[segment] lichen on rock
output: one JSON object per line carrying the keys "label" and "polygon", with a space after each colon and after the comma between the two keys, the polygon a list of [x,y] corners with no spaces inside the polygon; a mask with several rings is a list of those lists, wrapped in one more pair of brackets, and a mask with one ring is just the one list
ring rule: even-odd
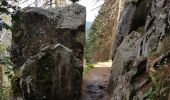
{"label": "lichen on rock", "polygon": [[[17,98],[21,98],[25,100],[79,100],[82,79],[83,63],[82,65],[83,59],[83,55],[85,39],[85,29],[86,11],[85,7],[78,4],[73,4],[65,7],[53,8],[49,9],[35,8],[25,8],[21,11],[21,15],[19,16],[18,20],[13,22],[12,39],[11,60],[14,64],[14,71],[18,78],[14,80],[12,84],[14,85],[13,90],[13,99],[17,100]],[[20,85],[16,87],[15,85]],[[14,95],[17,93],[18,95]]]}
{"label": "lichen on rock", "polygon": [[121,19],[118,25],[118,29],[116,35],[116,40],[114,44],[113,53],[113,63],[110,80],[109,90],[112,95],[112,100],[143,100],[147,99],[152,100],[169,100],[170,96],[170,90],[169,79],[169,59],[170,61],[169,54],[169,34],[170,30],[169,15],[170,17],[169,10],[170,0],[156,0],[158,1],[152,0],[142,0],[136,5],[132,5],[134,4],[129,2],[124,4],[124,7],[122,13]]}

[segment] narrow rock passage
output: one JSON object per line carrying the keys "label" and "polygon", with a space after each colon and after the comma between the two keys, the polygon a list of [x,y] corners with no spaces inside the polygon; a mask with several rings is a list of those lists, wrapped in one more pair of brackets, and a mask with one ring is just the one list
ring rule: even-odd
{"label": "narrow rock passage", "polygon": [[112,62],[110,61],[108,62],[98,63],[94,65],[94,68],[89,71],[88,74],[84,75],[83,78],[82,93],[81,100],[110,100],[110,97],[106,91],[107,91],[107,88],[109,80],[110,73]]}

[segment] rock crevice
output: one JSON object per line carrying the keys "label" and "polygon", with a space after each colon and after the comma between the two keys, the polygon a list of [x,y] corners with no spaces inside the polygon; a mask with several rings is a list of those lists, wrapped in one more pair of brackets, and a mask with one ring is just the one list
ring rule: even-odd
{"label": "rock crevice", "polygon": [[170,91],[169,90],[170,85],[168,85],[169,81],[167,78],[169,78],[169,59],[168,55],[169,49],[169,40],[170,26],[169,22],[170,0],[142,0],[136,4],[136,3],[132,2],[125,2],[120,22],[118,25],[118,29],[116,35],[117,36],[113,50],[113,63],[110,80],[109,90],[112,95],[112,100],[143,100],[147,99],[160,100],[169,100]]}

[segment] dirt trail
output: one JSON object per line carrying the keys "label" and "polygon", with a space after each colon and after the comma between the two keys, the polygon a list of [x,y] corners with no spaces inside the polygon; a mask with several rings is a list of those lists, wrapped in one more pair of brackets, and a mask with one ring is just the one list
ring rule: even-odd
{"label": "dirt trail", "polygon": [[82,93],[81,100],[110,100],[110,97],[107,92],[106,92],[109,80],[110,73],[111,67],[111,63],[112,65],[111,60],[110,62],[98,63],[94,65],[94,68],[89,71],[88,74],[84,75],[83,78]]}

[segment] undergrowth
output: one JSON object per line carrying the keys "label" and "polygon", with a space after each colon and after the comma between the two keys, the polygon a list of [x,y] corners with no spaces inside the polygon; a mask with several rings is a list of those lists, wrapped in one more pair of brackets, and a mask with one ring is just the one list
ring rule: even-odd
{"label": "undergrowth", "polygon": [[0,81],[0,100],[9,100],[9,95],[10,81],[13,75],[12,66],[12,64],[10,60],[9,54],[6,47],[2,44],[0,42],[0,78],[1,76]]}
{"label": "undergrowth", "polygon": [[156,96],[157,92],[156,90],[153,86],[151,89],[150,87],[150,90],[145,93],[144,96],[148,98],[150,99],[148,100],[155,100],[155,99],[157,95]]}
{"label": "undergrowth", "polygon": [[86,64],[84,68],[83,74],[88,74],[89,71],[93,68],[94,68],[93,64]]}
{"label": "undergrowth", "polygon": [[4,92],[1,86],[0,88],[0,100],[8,100],[8,98],[6,94]]}

